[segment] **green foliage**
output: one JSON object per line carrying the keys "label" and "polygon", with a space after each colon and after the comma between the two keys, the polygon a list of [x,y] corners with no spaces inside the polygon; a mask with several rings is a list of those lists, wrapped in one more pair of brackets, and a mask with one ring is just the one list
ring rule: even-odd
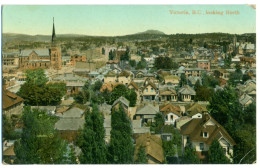
{"label": "green foliage", "polygon": [[124,85],[119,85],[115,87],[111,93],[108,104],[113,104],[115,100],[116,100],[120,97],[122,96],[126,98],[128,100],[129,100],[131,108],[132,107],[134,107],[136,103],[137,97],[137,96],[134,90],[128,88]]}
{"label": "green foliage", "polygon": [[182,87],[187,84],[187,80],[185,74],[181,74],[179,85],[181,87]]}
{"label": "green foliage", "polygon": [[140,164],[147,164],[148,162],[147,158],[146,157],[145,147],[141,145],[138,150],[137,159],[135,162],[135,163]]}
{"label": "green foliage", "polygon": [[171,58],[169,57],[160,57],[162,56],[156,58],[154,63],[154,67],[158,69],[172,69],[173,67],[173,62]]}
{"label": "green foliage", "polygon": [[97,80],[92,87],[93,87],[93,91],[99,91],[103,84],[102,81],[98,80]]}
{"label": "green foliage", "polygon": [[9,118],[4,114],[2,116],[2,131],[3,139],[8,139],[9,141],[9,139],[13,140],[14,139],[18,139],[20,136],[21,135],[17,132],[15,132],[14,127],[15,129],[14,125],[15,123]]}
{"label": "green foliage", "polygon": [[151,128],[150,126],[151,131],[157,133],[161,133],[161,129],[164,125],[164,120],[165,122],[163,115],[161,113],[157,113],[154,118],[155,122],[151,124]]}
{"label": "green foliage", "polygon": [[134,60],[130,60],[129,63],[131,66],[132,67],[136,67],[136,61]]}
{"label": "green foliage", "polygon": [[105,132],[103,124],[104,121],[103,116],[98,110],[97,106],[95,104],[91,113],[88,109],[85,115],[85,123],[84,128],[81,133],[81,140],[79,144],[80,149],[81,147],[82,153],[80,157],[80,163],[85,164],[103,164],[107,163],[106,155],[107,151],[107,149],[105,143]]}
{"label": "green foliage", "polygon": [[43,69],[37,69],[35,70],[27,70],[26,73],[26,83],[29,83],[34,84],[38,86],[42,86],[45,85],[48,80],[48,79],[45,74]]}
{"label": "green foliage", "polygon": [[21,139],[16,142],[14,148],[15,153],[17,158],[15,161],[16,164],[58,164],[63,163],[67,160],[66,155],[66,146],[67,146],[66,142],[61,139],[59,135],[54,129],[54,123],[58,120],[55,118],[47,115],[46,111],[41,111],[37,109],[31,110],[28,106],[24,109],[22,118],[24,125],[22,134]]}
{"label": "green foliage", "polygon": [[185,164],[197,164],[199,163],[199,159],[195,152],[195,149],[193,148],[191,143],[188,143],[185,148],[184,151],[183,157],[182,159],[182,163]]}
{"label": "green foliage", "polygon": [[17,94],[23,98],[24,100],[25,105],[33,105],[31,106],[40,105],[44,106],[49,105],[58,105],[60,102],[62,97],[65,95],[66,91],[66,84],[61,82],[62,83],[53,83],[45,84],[48,80],[42,69],[39,69],[35,70],[30,70],[26,71],[26,75],[27,77],[26,81],[21,87]]}
{"label": "green foliage", "polygon": [[134,149],[132,137],[132,131],[130,121],[121,105],[118,111],[113,110],[112,112],[111,121],[111,126],[112,128],[111,133],[111,137],[109,146],[108,151],[108,156],[110,163],[115,164],[129,164],[133,163],[134,159]]}
{"label": "green foliage", "polygon": [[138,62],[136,67],[137,71],[139,69],[145,69],[147,65],[147,64],[143,57],[142,56],[141,61]]}
{"label": "green foliage", "polygon": [[217,79],[212,76],[210,76],[205,73],[203,73],[202,76],[202,85],[206,87],[215,88],[217,84],[218,86],[220,83]]}
{"label": "green foliage", "polygon": [[241,69],[240,64],[236,64],[235,68],[236,66],[236,68],[235,72],[231,73],[230,76],[229,81],[228,79],[228,84],[234,87],[239,83],[242,83],[242,79],[243,75]]}
{"label": "green foliage", "polygon": [[120,60],[127,61],[129,61],[130,57],[130,53],[129,48],[128,46],[126,49],[125,55],[124,53],[120,58]]}
{"label": "green foliage", "polygon": [[109,60],[114,60],[116,56],[116,50],[110,50],[109,53]]}
{"label": "green foliage", "polygon": [[213,95],[214,94],[214,90],[212,88],[208,88],[204,86],[200,86],[202,87],[198,87],[196,90],[196,95],[194,100],[197,101],[209,101]]}
{"label": "green foliage", "polygon": [[226,164],[230,163],[228,159],[225,155],[223,150],[221,146],[217,140],[214,140],[209,149],[209,156],[208,160],[209,158],[209,163],[214,164]]}

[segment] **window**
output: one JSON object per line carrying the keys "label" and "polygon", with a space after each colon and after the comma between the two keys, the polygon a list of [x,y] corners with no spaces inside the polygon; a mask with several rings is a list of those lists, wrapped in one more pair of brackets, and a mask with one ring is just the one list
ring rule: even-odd
{"label": "window", "polygon": [[155,89],[151,88],[151,92],[155,91],[153,90]]}
{"label": "window", "polygon": [[173,115],[171,115],[171,121],[173,121]]}
{"label": "window", "polygon": [[166,121],[168,121],[168,115],[166,115],[165,118]]}
{"label": "window", "polygon": [[200,150],[203,151],[204,149],[204,145],[205,144],[201,143],[198,145],[200,146]]}
{"label": "window", "polygon": [[144,89],[147,91],[145,92],[148,92],[148,88]]}
{"label": "window", "polygon": [[226,156],[226,148],[223,148],[223,151]]}
{"label": "window", "polygon": [[204,132],[203,135],[204,138],[207,138],[208,137],[208,133],[206,132]]}

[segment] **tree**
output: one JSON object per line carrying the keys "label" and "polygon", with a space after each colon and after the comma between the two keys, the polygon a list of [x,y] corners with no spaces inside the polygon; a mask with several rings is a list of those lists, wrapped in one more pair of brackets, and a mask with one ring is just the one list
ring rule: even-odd
{"label": "tree", "polygon": [[120,58],[120,60],[127,61],[129,61],[130,57],[130,52],[129,47],[126,47],[126,51]]}
{"label": "tree", "polygon": [[98,80],[94,83],[93,87],[93,91],[99,91],[103,84],[102,81]]}
{"label": "tree", "polygon": [[214,91],[212,88],[208,88],[204,86],[200,86],[202,87],[198,87],[196,90],[196,95],[194,100],[197,101],[209,101],[213,95]]}
{"label": "tree", "polygon": [[215,88],[217,84],[218,86],[220,82],[215,78],[212,76],[208,75],[205,73],[203,73],[202,76],[202,85],[206,87]]}
{"label": "tree", "polygon": [[20,136],[20,134],[16,132],[15,132],[14,128],[14,124],[10,118],[8,118],[3,112],[2,119],[2,123],[3,121],[2,126],[3,130],[2,131],[3,139],[9,139],[13,140],[14,139],[18,139]]}
{"label": "tree", "polygon": [[236,64],[235,68],[236,68],[235,72],[233,72],[230,76],[229,81],[228,79],[228,84],[235,87],[237,84],[242,82],[243,73],[242,75],[242,73],[240,64]]}
{"label": "tree", "polygon": [[80,136],[82,136],[81,141],[79,145],[82,151],[82,153],[80,157],[80,162],[84,164],[102,164],[107,163],[106,155],[107,153],[107,149],[105,143],[105,132],[104,128],[103,123],[104,122],[102,114],[98,111],[98,109],[96,105],[94,105],[91,113],[88,109],[85,115],[85,124]]}
{"label": "tree", "polygon": [[182,159],[182,163],[185,164],[197,164],[199,163],[199,159],[195,152],[195,149],[193,148],[191,143],[188,143],[185,148],[184,151],[183,157]]}
{"label": "tree", "polygon": [[64,163],[67,159],[66,155],[67,151],[67,143],[61,139],[59,135],[54,129],[54,123],[58,120],[54,117],[47,115],[46,111],[42,111],[37,109],[32,110],[27,105],[23,112],[22,118],[24,125],[23,131],[21,137],[21,139],[15,142],[14,150],[17,158],[14,163],[21,164],[57,164]]}
{"label": "tree", "polygon": [[230,163],[228,159],[225,155],[223,149],[217,140],[214,140],[211,145],[209,149],[209,156],[208,160],[209,158],[209,163],[214,164],[226,164]]}
{"label": "tree", "polygon": [[148,162],[147,158],[146,157],[145,147],[141,145],[138,150],[137,159],[135,163],[140,164],[147,164]]}
{"label": "tree", "polygon": [[112,126],[110,142],[108,150],[108,156],[110,163],[115,164],[129,164],[133,163],[134,149],[132,137],[132,130],[130,125],[130,121],[121,105],[120,106],[118,111],[114,110],[113,108],[111,119],[111,128]]}
{"label": "tree", "polygon": [[132,107],[134,107],[136,103],[137,97],[137,96],[134,90],[128,88],[124,85],[119,85],[117,86],[112,90],[108,104],[113,104],[115,100],[116,100],[120,97],[122,96],[126,98],[128,100],[129,100],[131,108]]}
{"label": "tree", "polygon": [[156,133],[160,133],[161,131],[161,129],[164,125],[164,118],[162,114],[161,113],[157,113],[154,118],[155,122],[153,123],[152,123],[151,127],[151,131],[154,131]]}
{"label": "tree", "polygon": [[173,65],[173,62],[171,58],[169,57],[164,57],[160,56],[160,57],[155,58],[154,67],[158,69],[172,69]]}
{"label": "tree", "polygon": [[181,78],[179,84],[180,87],[182,87],[187,84],[187,82],[185,74],[181,74]]}
{"label": "tree", "polygon": [[136,61],[134,60],[130,60],[129,63],[131,66],[132,67],[136,67]]}
{"label": "tree", "polygon": [[34,84],[38,86],[42,86],[45,85],[48,80],[48,79],[45,74],[43,69],[37,69],[35,70],[27,70],[26,73],[26,83],[29,83]]}

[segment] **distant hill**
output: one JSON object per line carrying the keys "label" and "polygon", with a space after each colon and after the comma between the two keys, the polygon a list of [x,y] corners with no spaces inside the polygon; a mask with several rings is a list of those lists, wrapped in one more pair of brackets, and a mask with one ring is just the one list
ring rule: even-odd
{"label": "distant hill", "polygon": [[136,33],[137,34],[147,34],[160,35],[165,35],[165,33],[157,30],[147,30],[147,31]]}

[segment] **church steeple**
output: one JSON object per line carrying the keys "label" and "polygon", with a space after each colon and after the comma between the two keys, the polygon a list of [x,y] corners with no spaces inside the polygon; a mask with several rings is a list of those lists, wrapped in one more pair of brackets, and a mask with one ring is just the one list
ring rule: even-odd
{"label": "church steeple", "polygon": [[56,39],[55,29],[54,22],[54,16],[53,18],[53,24],[52,37],[52,42],[53,44]]}

